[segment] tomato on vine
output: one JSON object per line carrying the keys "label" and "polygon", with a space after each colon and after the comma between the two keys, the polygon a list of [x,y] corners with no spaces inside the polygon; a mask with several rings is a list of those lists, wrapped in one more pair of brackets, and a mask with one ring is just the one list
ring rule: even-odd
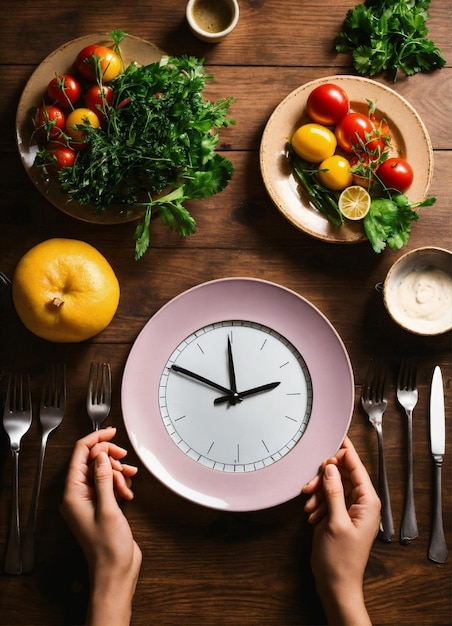
{"label": "tomato on vine", "polygon": [[37,108],[33,116],[32,121],[35,130],[42,139],[48,139],[57,137],[61,135],[65,128],[66,117],[61,109],[52,105],[43,105]]}
{"label": "tomato on vine", "polygon": [[51,102],[62,108],[73,108],[79,99],[81,94],[81,88],[78,80],[69,74],[55,76],[49,83],[47,87],[47,94]]}
{"label": "tomato on vine", "polygon": [[96,113],[100,119],[100,121],[104,121],[108,115],[108,108],[112,106],[114,94],[112,88],[107,85],[97,84],[91,86],[87,91],[84,98],[86,107]]}
{"label": "tomato on vine", "polygon": [[96,44],[92,44],[84,48],[78,53],[75,63],[76,68],[80,75],[86,80],[92,82],[109,82],[118,76],[122,70],[122,62],[120,56],[110,48]]}
{"label": "tomato on vine", "polygon": [[87,108],[77,108],[68,115],[66,122],[65,130],[74,143],[70,145],[76,149],[83,149],[89,140],[88,134],[88,130],[90,127],[95,129],[100,127],[100,122],[98,117],[95,112]]}
{"label": "tomato on vine", "polygon": [[57,141],[52,141],[45,147],[48,154],[51,159],[51,166],[59,171],[66,167],[72,167],[74,164],[76,156],[76,152],[65,144]]}
{"label": "tomato on vine", "polygon": [[366,115],[357,112],[348,113],[336,126],[335,133],[338,144],[346,153],[359,152],[376,153],[381,152],[384,148],[384,140],[379,137],[371,120]]}

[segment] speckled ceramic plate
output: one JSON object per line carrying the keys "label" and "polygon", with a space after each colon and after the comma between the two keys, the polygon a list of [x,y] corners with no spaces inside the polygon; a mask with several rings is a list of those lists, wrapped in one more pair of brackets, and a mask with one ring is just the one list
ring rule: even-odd
{"label": "speckled ceramic plate", "polygon": [[405,194],[413,201],[419,201],[425,198],[431,182],[433,173],[433,153],[430,139],[425,126],[417,112],[406,100],[393,90],[375,81],[360,77],[336,75],[314,80],[301,86],[288,95],[278,106],[270,117],[263,134],[260,150],[260,163],[264,184],[273,202],[283,215],[295,226],[309,235],[332,243],[354,243],[365,241],[366,237],[361,222],[347,222],[339,228],[333,227],[321,213],[311,206],[307,194],[299,184],[285,155],[285,145],[299,126],[309,121],[306,109],[307,98],[314,88],[324,83],[333,83],[343,88],[349,96],[351,110],[367,113],[368,106],[367,99],[376,102],[376,113],[378,117],[387,119],[391,132],[393,153],[408,160],[414,171],[414,182]]}
{"label": "speckled ceramic plate", "polygon": [[[16,139],[21,159],[27,173],[39,191],[56,207],[65,213],[83,221],[106,224],[110,224],[136,220],[142,215],[139,211],[131,209],[126,213],[123,206],[114,206],[102,213],[95,213],[94,207],[87,205],[81,205],[74,201],[68,201],[68,196],[62,192],[57,182],[45,179],[40,169],[33,167],[38,148],[32,137],[31,110],[40,104],[45,93],[49,81],[57,74],[71,73],[76,56],[85,46],[95,43],[108,46],[113,45],[109,35],[104,33],[96,33],[78,38],[66,43],[54,51],[41,62],[29,79],[20,99],[16,116]],[[165,54],[153,44],[135,37],[127,36],[121,43],[121,52],[126,66],[132,61],[142,64],[149,64],[159,60]]]}

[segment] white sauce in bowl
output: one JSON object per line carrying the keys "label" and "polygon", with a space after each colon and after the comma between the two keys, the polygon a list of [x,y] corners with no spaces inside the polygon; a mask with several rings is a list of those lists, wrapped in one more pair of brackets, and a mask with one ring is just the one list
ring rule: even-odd
{"label": "white sauce in bowl", "polygon": [[400,308],[409,318],[431,321],[438,320],[449,313],[449,317],[452,317],[452,278],[443,271],[432,266],[417,266],[403,278],[397,288],[397,300]]}

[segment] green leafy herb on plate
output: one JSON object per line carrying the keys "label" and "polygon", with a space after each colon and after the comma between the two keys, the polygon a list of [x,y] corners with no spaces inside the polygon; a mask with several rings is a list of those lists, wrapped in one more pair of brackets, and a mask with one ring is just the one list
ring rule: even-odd
{"label": "green leafy herb on plate", "polygon": [[149,246],[151,217],[157,216],[169,227],[184,237],[195,232],[196,223],[184,205],[186,200],[196,200],[209,197],[225,188],[232,177],[233,167],[231,162],[216,152],[219,137],[217,129],[234,122],[226,117],[233,98],[210,102],[203,98],[204,85],[213,78],[205,73],[203,62],[193,57],[186,56],[180,57],[165,56],[158,62],[145,66],[132,62],[110,85],[114,91],[114,102],[108,112],[108,123],[104,129],[96,129],[83,124],[83,129],[89,140],[87,148],[79,153],[73,167],[63,169],[59,175],[62,190],[83,205],[94,205],[96,212],[103,212],[113,205],[124,205],[124,210],[142,205],[144,216],[133,234],[136,242],[135,257],[141,258]]}
{"label": "green leafy herb on plate", "polygon": [[390,197],[383,197],[372,200],[368,214],[364,217],[363,224],[365,232],[375,252],[379,253],[383,251],[387,245],[392,249],[400,249],[407,243],[411,229],[411,222],[419,220],[419,216],[415,209],[424,206],[432,206],[436,200],[435,198],[428,198],[423,201],[416,203],[411,203],[409,199],[403,194],[397,193],[388,196]]}

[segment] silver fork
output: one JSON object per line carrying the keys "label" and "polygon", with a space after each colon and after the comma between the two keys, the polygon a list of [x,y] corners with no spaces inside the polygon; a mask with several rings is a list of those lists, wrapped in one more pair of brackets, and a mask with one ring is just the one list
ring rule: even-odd
{"label": "silver fork", "polygon": [[394,534],[394,527],[390,499],[386,469],[382,423],[382,418],[387,406],[387,391],[386,368],[380,363],[375,363],[371,360],[369,367],[362,389],[361,401],[364,411],[368,414],[369,420],[377,433],[379,461],[379,493],[382,508],[381,513],[381,536],[384,541],[391,542]]}
{"label": "silver fork", "polygon": [[31,572],[34,567],[34,537],[42,475],[45,454],[48,437],[61,423],[64,415],[66,400],[66,373],[64,364],[53,364],[47,368],[46,381],[42,393],[39,413],[41,428],[41,446],[38,461],[32,498],[29,515],[22,548],[22,572]]}
{"label": "silver fork", "polygon": [[405,410],[407,418],[407,479],[404,510],[402,519],[400,539],[402,544],[407,545],[419,535],[415,510],[414,498],[413,475],[412,436],[412,414],[418,400],[418,391],[416,385],[417,370],[413,359],[403,359],[398,377],[397,390],[397,398],[400,404]]}
{"label": "silver fork", "polygon": [[90,368],[86,405],[88,415],[93,423],[93,430],[98,430],[100,426],[110,413],[111,407],[111,369],[109,364],[104,362],[92,362]]}
{"label": "silver fork", "polygon": [[9,439],[14,462],[13,469],[13,484],[10,527],[4,565],[5,572],[11,574],[22,574],[22,567],[20,549],[20,532],[18,486],[19,472],[19,460],[20,446],[22,438],[30,428],[32,421],[32,407],[29,375],[15,374],[10,376],[7,391],[3,416],[3,425]]}

